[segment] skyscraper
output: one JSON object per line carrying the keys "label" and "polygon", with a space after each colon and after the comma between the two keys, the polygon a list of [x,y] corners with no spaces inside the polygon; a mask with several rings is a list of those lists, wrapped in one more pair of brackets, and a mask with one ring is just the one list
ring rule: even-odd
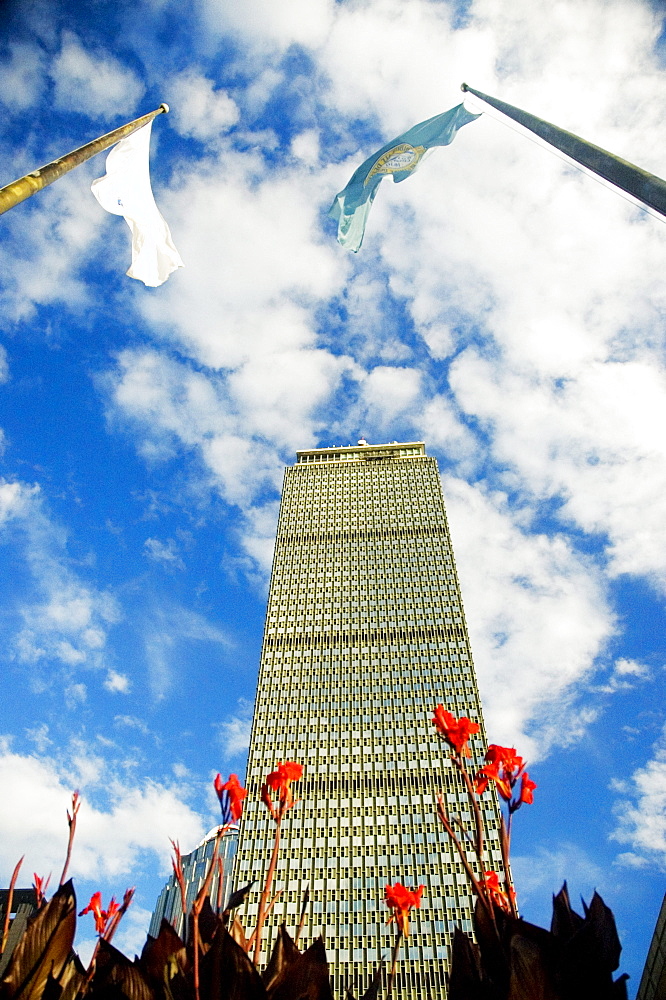
{"label": "skyscraper", "polygon": [[[469,931],[472,900],[464,871],[435,816],[436,794],[444,791],[450,812],[469,820],[469,810],[444,746],[439,743],[429,719],[436,704],[481,722],[480,704],[436,462],[419,442],[370,446],[360,441],[358,446],[300,451],[295,466],[286,468],[266,619],[248,765],[248,796],[235,869],[236,886],[257,878],[244,918],[251,927],[270,852],[274,826],[257,797],[263,778],[281,759],[302,762],[306,771],[295,792],[303,800],[287,815],[275,889],[284,889],[267,922],[267,948],[282,920],[294,932],[305,887],[311,887],[306,939],[324,934],[337,997],[348,984],[360,993],[381,956],[389,956],[394,934],[382,899],[386,883],[425,884],[424,898],[405,944],[396,994],[404,1000],[441,997],[450,939],[456,924]],[[470,743],[479,763],[485,748],[483,729]],[[491,857],[500,862],[499,842],[491,839]],[[485,807],[493,829],[497,818],[495,806]]]}
{"label": "skyscraper", "polygon": [[[190,853],[182,856],[182,867],[186,890],[186,905],[189,914],[198,893],[204,882],[214,853],[215,842],[219,827],[214,827]],[[166,919],[183,938],[184,936],[184,923],[180,890],[176,878],[172,875],[163,888],[153,911],[149,928],[149,934],[156,938],[159,932],[162,919]],[[225,904],[230,894],[234,859],[238,840],[238,828],[234,826],[222,835],[217,857],[222,861],[222,888],[220,894],[221,906]],[[218,895],[219,873],[217,866],[210,883],[208,894],[214,908]]]}

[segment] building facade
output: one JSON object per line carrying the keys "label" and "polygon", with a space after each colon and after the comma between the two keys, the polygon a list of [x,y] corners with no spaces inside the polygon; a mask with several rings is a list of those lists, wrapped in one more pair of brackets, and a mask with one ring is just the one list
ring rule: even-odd
{"label": "building facade", "polygon": [[[213,856],[215,841],[219,827],[214,827],[190,854],[182,856],[182,866],[186,889],[187,912],[191,912],[192,906],[200,889],[204,882]],[[180,890],[173,874],[161,891],[152,915],[148,933],[154,937],[158,935],[162,919],[166,919],[183,938],[184,923]],[[221,839],[218,855],[222,862],[222,889],[219,897],[223,908],[231,892],[234,859],[238,842],[238,827],[232,827],[224,833]],[[209,891],[209,897],[215,909],[218,897],[219,870],[214,870]]]}
{"label": "building facade", "polygon": [[636,1000],[664,1000],[666,996],[666,895],[661,906],[637,993]]}
{"label": "building facade", "polygon": [[[405,943],[395,994],[405,1000],[442,997],[450,941],[455,925],[470,931],[472,901],[466,876],[436,816],[436,794],[444,792],[450,812],[471,820],[458,777],[429,720],[436,704],[481,722],[481,732],[471,740],[472,755],[480,765],[485,744],[477,686],[436,461],[419,442],[372,446],[360,441],[359,446],[298,451],[296,465],[286,468],[266,619],[248,765],[248,794],[235,871],[236,887],[257,879],[242,918],[251,930],[275,829],[258,797],[263,778],[282,760],[299,761],[306,769],[295,791],[301,800],[286,816],[275,890],[283,890],[267,921],[266,954],[280,922],[293,932],[298,923],[303,891],[310,888],[304,943],[323,933],[337,997],[349,986],[357,997],[366,988],[372,970],[390,955],[394,934],[383,899],[385,884],[425,885],[421,910],[415,911],[410,937]],[[490,838],[490,859],[499,867],[499,842]],[[496,829],[497,813],[495,804],[486,807],[491,828]]]}
{"label": "building facade", "polygon": [[[37,909],[37,903],[35,889],[31,888],[17,888],[13,890],[10,917],[9,931],[5,948],[0,957],[0,976],[3,975],[9,963],[11,956],[25,929],[29,918]],[[9,898],[9,889],[1,889],[0,894],[0,927],[4,926],[7,905]]]}

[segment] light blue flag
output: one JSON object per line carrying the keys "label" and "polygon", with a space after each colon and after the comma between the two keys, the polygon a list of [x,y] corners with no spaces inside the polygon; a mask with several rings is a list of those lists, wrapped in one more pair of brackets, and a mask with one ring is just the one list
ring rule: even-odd
{"label": "light blue flag", "polygon": [[367,217],[383,176],[392,175],[395,182],[403,181],[414,173],[427,150],[433,147],[450,144],[459,128],[481,116],[469,112],[461,104],[452,109],[418,124],[384,146],[365,161],[354,173],[348,184],[337,196],[328,214],[338,221],[338,242],[343,246],[357,253],[362,243]]}

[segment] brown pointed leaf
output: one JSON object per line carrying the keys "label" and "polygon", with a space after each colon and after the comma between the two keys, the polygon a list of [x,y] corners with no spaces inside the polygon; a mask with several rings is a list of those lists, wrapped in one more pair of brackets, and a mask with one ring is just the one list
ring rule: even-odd
{"label": "brown pointed leaf", "polygon": [[579,929],[564,945],[560,964],[563,983],[567,984],[569,996],[585,998],[591,996],[601,998],[613,997],[613,986],[612,973],[619,963],[619,958],[621,949],[612,913],[596,892],[589,907],[584,904],[585,918]]}
{"label": "brown pointed leaf", "polygon": [[266,992],[257,970],[244,951],[221,923],[209,949],[202,959],[200,969],[200,996],[206,1000],[266,1000]]}
{"label": "brown pointed leaf", "polygon": [[235,917],[229,929],[229,932],[234,941],[247,953],[248,949],[248,941],[246,937],[244,929],[238,917]]}
{"label": "brown pointed leaf", "polygon": [[162,984],[171,980],[179,971],[184,973],[187,965],[185,945],[175,930],[168,921],[163,918],[157,938],[148,936],[138,963],[140,969],[150,983],[154,984]]}
{"label": "brown pointed leaf", "polygon": [[[516,932],[512,935],[510,949],[511,975],[507,1000],[569,1000],[556,987],[556,972],[554,967],[553,940],[548,932],[533,925],[526,925],[527,933]],[[533,933],[541,930],[541,934]]]}
{"label": "brown pointed leaf", "polygon": [[240,889],[235,891],[230,897],[225,908],[224,913],[228,913],[241,905],[250,890],[255,883],[255,880]]}
{"label": "brown pointed leaf", "polygon": [[49,975],[42,996],[42,1000],[74,1000],[86,977],[86,971],[75,952],[71,952],[68,960],[65,964],[57,981],[53,976]]}
{"label": "brown pointed leaf", "polygon": [[322,939],[318,938],[297,960],[285,970],[268,994],[271,1000],[333,1000],[330,984],[329,968]]}
{"label": "brown pointed leaf", "polygon": [[120,1000],[124,997],[128,1000],[154,1000],[154,992],[142,973],[138,963],[134,963],[109,943],[102,939],[99,943],[96,962],[96,969],[92,984],[91,991],[96,1000]]}
{"label": "brown pointed leaf", "polygon": [[450,969],[447,992],[448,1000],[485,1000],[486,994],[483,987],[480,961],[479,948],[460,928],[456,927],[452,943]]}
{"label": "brown pointed leaf", "polygon": [[629,977],[625,972],[615,980],[613,984],[610,996],[611,996],[611,1000],[627,1000],[627,986],[626,984]]}
{"label": "brown pointed leaf", "polygon": [[551,923],[551,931],[555,937],[567,940],[581,927],[584,921],[582,917],[571,908],[566,880],[559,893],[553,896],[553,911]]}
{"label": "brown pointed leaf", "polygon": [[75,1000],[86,978],[86,970],[76,953],[72,951],[69,962],[65,966],[59,978],[59,984],[62,990],[60,996],[60,1000]]}
{"label": "brown pointed leaf", "polygon": [[57,980],[69,959],[73,943],[76,925],[76,898],[71,880],[58,889],[50,901],[31,917],[23,935],[15,948],[0,988],[1,1000],[41,1000],[49,976]]}
{"label": "brown pointed leaf", "polygon": [[210,945],[214,937],[221,919],[213,912],[209,897],[206,897],[203,902],[198,922],[200,941],[202,945],[206,946]]}
{"label": "brown pointed leaf", "polygon": [[480,953],[480,964],[485,976],[493,985],[499,996],[505,997],[510,978],[509,959],[509,945],[511,929],[517,920],[497,907],[494,908],[494,922],[481,902],[477,898],[473,918],[474,931]]}
{"label": "brown pointed leaf", "polygon": [[285,924],[282,924],[279,928],[269,963],[262,974],[262,979],[268,993],[283,971],[295,962],[300,956],[300,952],[287,932]]}
{"label": "brown pointed leaf", "polygon": [[598,959],[601,965],[611,973],[618,968],[622,949],[612,911],[607,907],[599,894],[595,891],[592,901],[586,913],[586,921],[590,927]]}

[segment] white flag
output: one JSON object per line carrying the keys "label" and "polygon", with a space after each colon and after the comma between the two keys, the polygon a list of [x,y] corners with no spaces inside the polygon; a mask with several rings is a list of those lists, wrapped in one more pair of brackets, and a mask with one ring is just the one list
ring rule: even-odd
{"label": "white flag", "polygon": [[145,285],[155,287],[161,285],[173,271],[184,265],[171,237],[168,225],[157,208],[152,191],[149,172],[149,150],[152,121],[119,142],[109,153],[106,163],[106,175],[92,182],[92,192],[105,210],[124,217],[132,232],[132,263],[126,275],[143,281]]}

